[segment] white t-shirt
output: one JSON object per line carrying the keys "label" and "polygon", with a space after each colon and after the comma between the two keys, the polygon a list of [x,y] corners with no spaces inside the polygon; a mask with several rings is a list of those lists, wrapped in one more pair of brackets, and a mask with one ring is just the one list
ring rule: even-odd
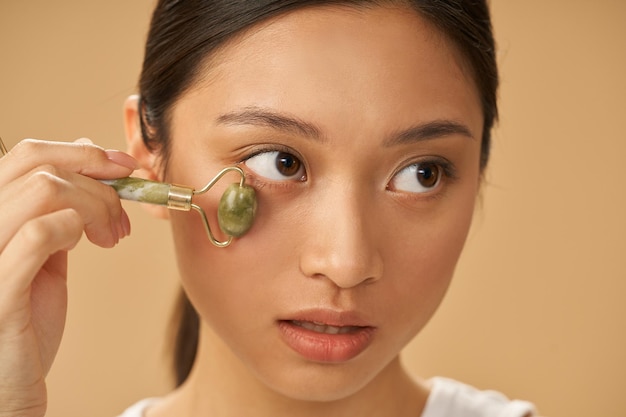
{"label": "white t-shirt", "polygon": [[421,417],[519,417],[534,416],[536,412],[535,407],[529,402],[517,400],[512,401],[497,391],[482,391],[468,385],[447,378],[435,377],[430,380],[432,389]]}
{"label": "white t-shirt", "polygon": [[[536,411],[533,405],[528,402],[516,400],[511,401],[501,393],[494,391],[482,391],[470,386],[448,378],[435,377],[430,380],[432,389],[421,417],[519,417],[534,416]],[[151,405],[159,401],[156,397],[140,401],[126,410],[118,417],[142,417],[146,409]]]}

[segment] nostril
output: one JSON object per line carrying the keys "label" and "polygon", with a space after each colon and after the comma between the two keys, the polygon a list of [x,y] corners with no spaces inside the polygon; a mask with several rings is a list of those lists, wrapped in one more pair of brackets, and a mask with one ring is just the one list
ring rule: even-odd
{"label": "nostril", "polygon": [[354,186],[353,182],[346,180],[331,184],[327,183],[322,193],[316,196],[316,209],[309,213],[307,222],[303,225],[306,238],[299,250],[300,269],[304,276],[317,279],[322,278],[328,279],[341,288],[355,287],[365,282],[372,283],[381,277],[383,267],[381,242],[377,237],[383,225],[379,222],[373,222],[372,218],[378,214],[377,205],[373,204],[367,190]]}
{"label": "nostril", "polygon": [[340,288],[350,288],[365,284],[369,285],[382,277],[382,259],[376,254],[357,260],[357,258],[340,258],[336,256],[314,256],[311,252],[301,258],[301,262],[300,269],[304,276],[312,279],[327,280]]}

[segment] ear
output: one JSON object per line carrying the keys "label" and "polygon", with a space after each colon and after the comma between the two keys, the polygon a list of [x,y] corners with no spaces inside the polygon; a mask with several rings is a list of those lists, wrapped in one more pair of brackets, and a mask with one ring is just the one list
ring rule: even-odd
{"label": "ear", "polygon": [[[139,95],[132,95],[127,98],[124,104],[124,122],[127,145],[127,152],[139,162],[140,167],[133,175],[138,177],[156,181],[161,181],[162,174],[161,174],[158,154],[154,151],[150,150],[145,144],[142,137],[140,125],[139,100]],[[165,219],[169,217],[168,209],[164,207],[155,205],[143,204],[143,208],[155,217]]]}

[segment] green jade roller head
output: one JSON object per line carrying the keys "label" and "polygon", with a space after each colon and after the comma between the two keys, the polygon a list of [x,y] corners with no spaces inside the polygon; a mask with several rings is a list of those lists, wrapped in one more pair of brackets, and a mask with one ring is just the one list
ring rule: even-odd
{"label": "green jade roller head", "polygon": [[[186,211],[193,209],[199,213],[210,241],[217,247],[226,247],[232,242],[233,238],[242,236],[249,230],[253,223],[256,212],[257,202],[254,188],[245,184],[245,174],[241,168],[232,166],[222,169],[212,180],[199,190],[188,187],[131,177],[109,180],[100,180],[105,184],[112,186],[122,199],[164,206],[170,209]],[[218,207],[217,215],[219,228],[229,237],[224,242],[216,239],[212,232],[206,215],[203,209],[192,201],[193,196],[207,192],[222,176],[231,171],[239,173],[241,178],[240,182],[231,184],[222,195]]]}

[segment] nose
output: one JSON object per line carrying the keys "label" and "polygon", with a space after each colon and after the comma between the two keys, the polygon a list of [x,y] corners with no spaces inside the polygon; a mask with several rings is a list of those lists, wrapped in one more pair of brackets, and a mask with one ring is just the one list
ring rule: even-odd
{"label": "nose", "polygon": [[363,283],[377,281],[383,274],[383,263],[379,247],[381,243],[378,239],[376,230],[380,228],[380,223],[376,220],[374,204],[366,198],[364,193],[349,187],[334,184],[330,187],[324,187],[324,191],[317,194],[306,219],[308,236],[304,244],[300,258],[300,270],[306,277],[327,279],[340,288],[348,288],[355,287]]}

